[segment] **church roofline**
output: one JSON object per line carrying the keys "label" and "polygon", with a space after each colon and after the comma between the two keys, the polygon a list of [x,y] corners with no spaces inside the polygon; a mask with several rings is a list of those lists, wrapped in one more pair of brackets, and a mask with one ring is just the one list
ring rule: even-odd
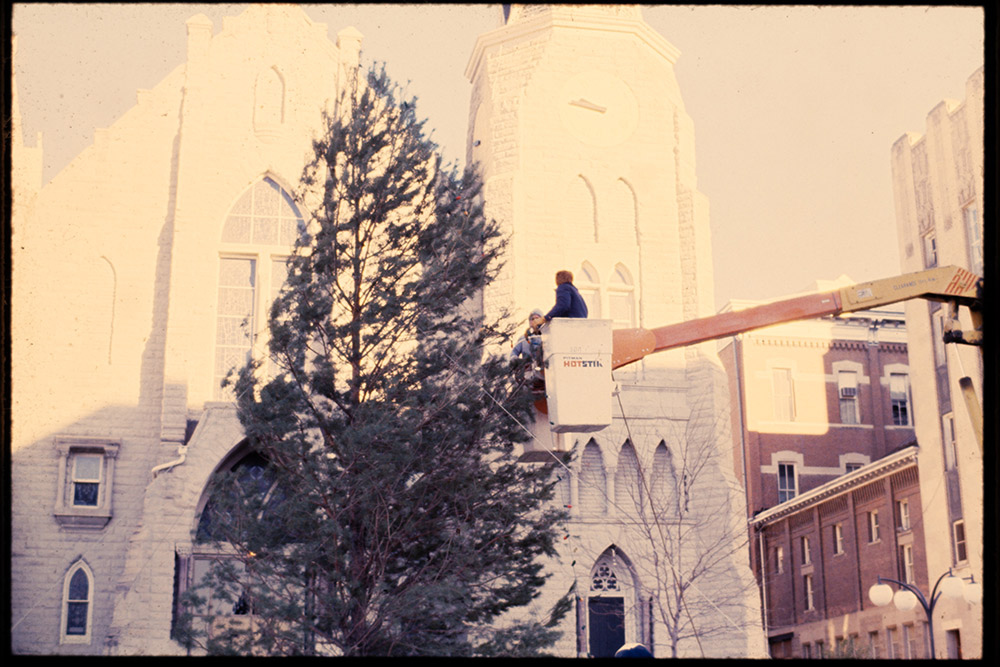
{"label": "church roofline", "polygon": [[682,52],[640,18],[574,14],[570,8],[553,7],[551,11],[514,23],[502,26],[479,36],[474,47],[464,74],[471,83],[475,81],[479,66],[487,52],[501,43],[513,39],[521,39],[556,28],[568,28],[633,34],[671,64],[674,65]]}

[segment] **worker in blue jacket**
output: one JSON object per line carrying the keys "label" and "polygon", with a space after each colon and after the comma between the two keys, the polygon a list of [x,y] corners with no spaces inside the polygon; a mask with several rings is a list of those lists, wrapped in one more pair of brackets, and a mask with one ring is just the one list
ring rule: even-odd
{"label": "worker in blue jacket", "polygon": [[583,298],[572,283],[573,275],[569,270],[560,270],[555,274],[556,287],[556,303],[545,316],[546,323],[555,317],[572,318],[586,318],[588,314],[587,306]]}

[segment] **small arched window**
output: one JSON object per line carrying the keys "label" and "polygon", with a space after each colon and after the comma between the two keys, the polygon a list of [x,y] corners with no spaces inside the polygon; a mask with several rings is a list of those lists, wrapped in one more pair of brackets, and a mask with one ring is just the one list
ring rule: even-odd
{"label": "small arched window", "polygon": [[64,578],[61,631],[61,643],[90,643],[91,637],[93,606],[93,574],[85,562],[81,560],[74,564],[69,570]]}
{"label": "small arched window", "polygon": [[634,328],[636,324],[635,311],[634,284],[630,273],[622,264],[618,264],[610,278],[608,289],[609,314],[613,322],[613,328]]}
{"label": "small arched window", "polygon": [[601,305],[600,282],[599,274],[596,269],[590,262],[584,261],[581,266],[579,275],[575,277],[574,283],[586,303],[588,311],[588,317],[592,319],[600,319],[601,315]]}

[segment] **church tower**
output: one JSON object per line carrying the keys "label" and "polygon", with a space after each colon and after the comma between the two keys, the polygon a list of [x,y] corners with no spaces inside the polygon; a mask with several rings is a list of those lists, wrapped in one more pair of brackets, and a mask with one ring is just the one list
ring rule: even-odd
{"label": "church tower", "polygon": [[[613,320],[613,328],[654,327],[714,314],[708,204],[696,183],[693,122],[685,110],[673,68],[680,52],[643,21],[638,5],[502,5],[501,26],[479,37],[465,72],[473,85],[467,159],[477,164],[484,182],[485,213],[499,221],[511,238],[505,268],[483,298],[487,310],[510,309],[522,322],[532,308],[550,308],[556,270],[570,269],[593,318]],[[557,596],[576,583],[577,604],[559,655],[605,655],[627,641],[653,645],[656,655],[731,657],[764,655],[758,597],[745,557],[744,499],[733,473],[726,381],[712,342],[654,355],[615,372],[614,424],[596,434],[551,433],[544,417],[536,420],[534,449],[571,450],[576,454],[561,483],[561,503],[571,509],[570,536],[551,582]],[[690,627],[663,625],[670,613],[669,587],[686,581],[701,592],[684,600],[686,611],[695,610]],[[697,542],[713,541],[729,545],[717,552],[717,572],[699,576],[685,570],[690,559],[699,557]]]}

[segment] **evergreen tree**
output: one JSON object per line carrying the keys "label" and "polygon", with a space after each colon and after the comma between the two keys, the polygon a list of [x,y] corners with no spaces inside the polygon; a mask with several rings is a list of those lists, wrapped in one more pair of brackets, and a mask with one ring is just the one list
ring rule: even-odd
{"label": "evergreen tree", "polygon": [[[443,167],[415,114],[415,104],[376,66],[346,85],[304,172],[297,198],[310,217],[288,263],[288,277],[270,312],[270,363],[249,362],[235,381],[238,412],[257,462],[221,476],[202,518],[202,538],[225,543],[236,557],[220,563],[211,574],[212,588],[191,592],[181,639],[219,653],[385,655],[472,655],[508,651],[535,653],[557,638],[552,628],[566,609],[565,599],[548,622],[521,622],[498,635],[492,624],[502,613],[533,601],[546,577],[538,560],[553,553],[560,513],[542,506],[553,494],[549,468],[515,463],[515,447],[530,436],[521,425],[532,420],[531,397],[502,355],[488,353],[504,339],[499,321],[486,322],[481,309],[482,289],[496,276],[504,243],[495,223],[484,218],[477,176]],[[205,597],[233,608],[233,619],[199,635],[192,611],[204,610]]]}

